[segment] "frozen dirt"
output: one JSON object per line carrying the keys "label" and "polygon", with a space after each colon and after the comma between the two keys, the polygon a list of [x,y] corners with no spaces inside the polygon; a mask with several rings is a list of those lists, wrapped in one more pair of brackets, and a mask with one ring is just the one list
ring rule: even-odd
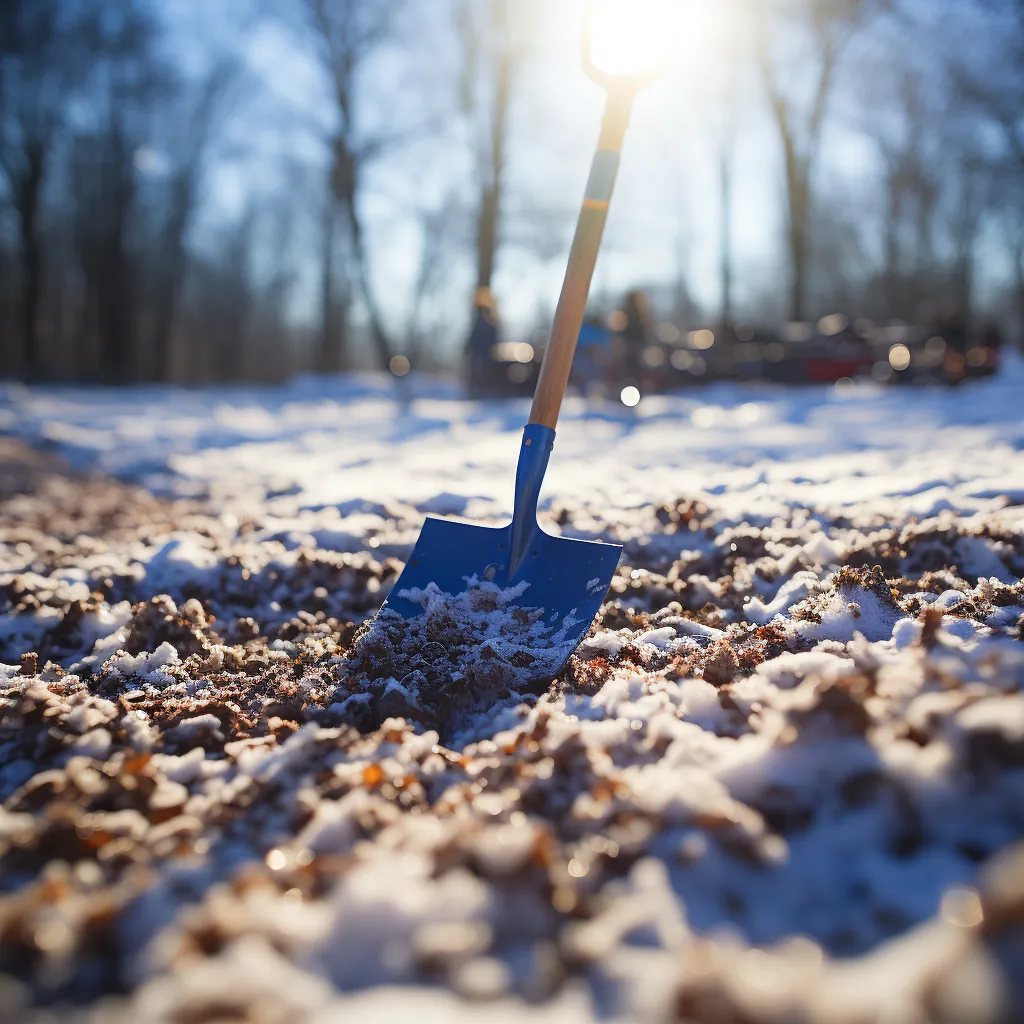
{"label": "frozen dirt", "polygon": [[461,403],[447,385],[418,381],[404,404],[376,377],[300,382],[274,389],[0,389],[0,1018],[6,1021],[188,1022],[688,1020],[714,1022],[1013,1022],[1024,1015],[1024,366],[1012,359],[1001,378],[957,389],[723,387],[645,399],[637,410],[568,402],[540,508],[549,531],[624,544],[624,557],[591,634],[558,677],[538,679],[502,647],[511,627],[498,592],[460,609],[424,592],[428,616],[411,638],[394,623],[365,627],[400,571],[426,513],[497,525],[508,515],[525,403]]}

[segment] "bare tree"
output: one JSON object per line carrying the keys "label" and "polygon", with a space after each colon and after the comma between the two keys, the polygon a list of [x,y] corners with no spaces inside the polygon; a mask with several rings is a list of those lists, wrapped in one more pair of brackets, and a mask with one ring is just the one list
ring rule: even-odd
{"label": "bare tree", "polygon": [[427,318],[430,297],[438,291],[444,276],[450,269],[450,246],[454,226],[459,223],[460,205],[457,196],[452,194],[435,207],[419,211],[418,217],[422,241],[418,268],[407,320],[405,353],[413,367],[419,367],[427,335]]}
{"label": "bare tree", "polygon": [[[866,127],[881,155],[884,202],[882,237],[881,290],[885,318],[914,319],[926,294],[935,262],[934,237],[942,185],[933,152],[936,145],[934,126],[938,120],[915,69],[905,66],[899,69],[895,83],[875,97],[866,116]],[[888,110],[889,117],[879,117],[878,108]]]}
{"label": "bare tree", "polygon": [[1024,352],[1024,217],[1022,213],[1024,206],[1018,205],[1016,211],[1017,215],[1007,222],[1006,228],[1012,263],[1012,299],[1017,331],[1016,341],[1019,348]]}
{"label": "bare tree", "polygon": [[[382,369],[388,367],[394,348],[372,280],[368,234],[360,206],[369,166],[387,151],[410,138],[408,127],[374,134],[362,130],[359,120],[359,98],[366,66],[393,37],[395,22],[404,0],[383,0],[370,4],[357,0],[299,0],[316,45],[317,55],[331,82],[335,124],[329,139],[330,161],[328,190],[345,229],[359,295],[367,311],[372,345]],[[324,241],[323,295],[330,298],[335,242],[330,230]],[[331,324],[322,324],[323,344],[328,344]],[[331,309],[331,302],[324,302],[324,311]],[[333,215],[327,222],[333,226]]]}
{"label": "bare tree", "polygon": [[514,5],[512,0],[461,0],[456,11],[462,62],[459,87],[461,108],[470,122],[480,190],[475,219],[476,283],[478,287],[491,287],[500,239],[505,184],[510,112],[513,94],[527,51],[523,35],[513,23]]}
{"label": "bare tree", "polygon": [[[251,227],[254,238],[247,255],[248,307],[245,322],[246,351],[248,362],[245,367],[247,378],[267,381],[280,380],[288,376],[295,368],[292,333],[286,319],[290,296],[296,280],[296,266],[292,256],[295,244],[296,222],[294,204],[285,196],[279,193],[253,200],[250,211],[259,211],[259,216]],[[269,257],[268,265],[257,275],[253,257],[257,252]]]}
{"label": "bare tree", "polygon": [[992,207],[993,183],[989,168],[969,152],[964,152],[956,163],[955,174],[950,191],[950,234],[953,245],[952,292],[961,318],[968,324],[972,322],[975,311],[975,270],[976,246],[985,215]]}
{"label": "bare tree", "polygon": [[[1024,184],[1024,122],[1020,116],[1024,103],[1024,3],[1019,0],[974,0],[969,6],[975,19],[969,45],[946,46],[945,57],[955,98],[965,110],[960,124],[966,138],[953,170],[950,229],[955,253],[953,287],[967,319],[972,311],[974,276],[974,247],[983,219],[995,206],[1003,206],[1002,220],[1008,236],[1008,254],[1012,262],[1015,281],[1019,283],[1021,273],[1019,232],[1012,225],[1020,221],[1022,188]],[[1020,330],[1024,333],[1024,299],[1019,306]],[[1002,144],[996,147],[992,144],[997,138]]]}
{"label": "bare tree", "polygon": [[737,68],[725,68],[725,74],[718,83],[713,101],[707,107],[717,111],[717,124],[711,129],[714,140],[719,197],[719,251],[720,314],[723,327],[729,325],[733,319],[733,207],[734,171],[739,114],[739,100],[736,76]]}
{"label": "bare tree", "polygon": [[0,173],[4,178],[17,221],[21,260],[21,289],[20,304],[22,372],[31,379],[41,371],[40,320],[44,271],[42,211],[43,192],[55,158],[56,146],[67,115],[68,96],[87,74],[96,28],[94,12],[68,12],[68,6],[57,0],[5,0],[0,25]]}
{"label": "bare tree", "polygon": [[[794,320],[803,320],[807,315],[809,236],[812,221],[813,177],[816,169],[825,117],[841,54],[861,16],[865,0],[794,0],[775,21],[775,33],[769,33],[764,14],[758,26],[759,62],[772,115],[783,149],[787,206],[786,240],[790,266],[789,317]],[[796,32],[805,35],[812,52],[806,60],[793,53],[791,39]],[[795,81],[807,81],[807,96],[800,98],[794,96],[786,84]],[[799,61],[801,73],[795,74],[794,67]]]}
{"label": "bare tree", "polygon": [[[690,197],[691,191],[687,169],[694,156],[684,140],[691,138],[691,112],[702,104],[703,96],[694,104],[690,97],[680,92],[677,97],[681,100],[671,110],[670,116],[662,120],[659,134],[661,161],[668,169],[668,203],[666,209],[671,212],[664,223],[670,231],[672,259],[671,306],[670,318],[680,330],[689,330],[694,318],[694,304],[689,287],[692,233]],[[605,285],[595,290],[595,301],[599,292],[608,291]],[[594,301],[595,308],[600,308],[601,303]]]}
{"label": "bare tree", "polygon": [[346,368],[348,341],[347,315],[350,304],[350,291],[346,277],[339,280],[336,267],[339,246],[338,213],[336,198],[331,190],[324,205],[320,285],[320,299],[321,305],[320,324],[313,367],[320,373],[334,373]]}
{"label": "bare tree", "polygon": [[138,369],[136,341],[143,266],[138,256],[139,236],[145,228],[139,203],[140,167],[145,161],[153,105],[170,89],[171,79],[155,53],[158,26],[148,6],[140,0],[127,0],[102,20],[97,65],[88,98],[89,127],[75,134],[71,147],[70,175],[75,184],[73,222],[79,260],[100,341],[101,374],[116,384],[133,379]]}
{"label": "bare tree", "polygon": [[205,168],[205,160],[230,88],[237,79],[238,68],[233,56],[225,55],[215,63],[195,91],[195,98],[183,106],[183,116],[173,139],[169,140],[165,150],[172,165],[167,178],[166,212],[160,236],[152,310],[153,321],[152,352],[154,374],[157,380],[170,380],[172,357],[172,338],[176,313],[188,266],[187,236],[199,202],[199,191]]}
{"label": "bare tree", "polygon": [[211,310],[210,323],[215,332],[213,343],[215,378],[224,381],[238,380],[244,378],[243,365],[247,331],[252,313],[253,298],[252,294],[250,264],[255,217],[255,208],[250,204],[237,223],[226,233],[215,272],[211,276],[215,289],[210,295]]}
{"label": "bare tree", "polygon": [[[884,202],[880,275],[881,310],[888,316],[914,320],[930,311],[969,320],[973,303],[976,242],[986,218],[1001,203],[1006,210],[1005,227],[1019,198],[1024,165],[1011,142],[1016,126],[1002,121],[1007,104],[1024,95],[1024,5],[1017,0],[970,0],[936,22],[913,3],[889,0],[890,24],[896,31],[878,55],[877,65],[866,68],[863,78],[873,84],[864,100],[866,133],[874,140],[882,157]],[[906,39],[915,39],[914,51],[906,52]],[[937,66],[949,73],[936,76]],[[1006,241],[1012,252],[1012,232]]]}
{"label": "bare tree", "polygon": [[1024,122],[1020,115],[1024,105],[1024,2],[1020,0],[974,0],[973,4],[982,20],[979,33],[987,48],[984,53],[961,46],[948,48],[948,64],[959,93],[1001,133],[1009,159],[1015,163],[1019,172],[1024,174]]}

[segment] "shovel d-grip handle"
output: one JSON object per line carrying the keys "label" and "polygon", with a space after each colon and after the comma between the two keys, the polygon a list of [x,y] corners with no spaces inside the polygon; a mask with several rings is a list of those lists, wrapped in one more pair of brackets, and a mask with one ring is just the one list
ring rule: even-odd
{"label": "shovel d-grip handle", "polygon": [[596,68],[592,59],[594,5],[592,1],[587,3],[582,42],[582,62],[587,75],[605,89],[607,96],[601,130],[571,248],[567,267],[528,422],[545,426],[553,430],[556,426],[588,300],[592,280],[618,172],[622,148],[636,94],[667,70],[668,63],[663,63],[640,75],[613,75]]}

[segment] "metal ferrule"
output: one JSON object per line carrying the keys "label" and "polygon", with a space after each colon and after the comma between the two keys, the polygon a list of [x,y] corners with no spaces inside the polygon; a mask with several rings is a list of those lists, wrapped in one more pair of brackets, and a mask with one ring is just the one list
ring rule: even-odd
{"label": "metal ferrule", "polygon": [[555,438],[555,431],[540,424],[528,424],[524,430],[517,470],[513,519],[510,529],[509,578],[515,577],[524,560],[530,557],[531,543],[540,529],[537,519],[537,507],[539,495]]}

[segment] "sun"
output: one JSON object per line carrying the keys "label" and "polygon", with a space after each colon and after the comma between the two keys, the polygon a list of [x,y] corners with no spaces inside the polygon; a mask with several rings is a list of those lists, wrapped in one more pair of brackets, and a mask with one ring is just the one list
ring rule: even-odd
{"label": "sun", "polygon": [[637,74],[650,70],[672,55],[684,42],[691,43],[693,36],[704,34],[713,16],[716,0],[593,0],[593,31],[591,55],[596,67],[611,74]]}

